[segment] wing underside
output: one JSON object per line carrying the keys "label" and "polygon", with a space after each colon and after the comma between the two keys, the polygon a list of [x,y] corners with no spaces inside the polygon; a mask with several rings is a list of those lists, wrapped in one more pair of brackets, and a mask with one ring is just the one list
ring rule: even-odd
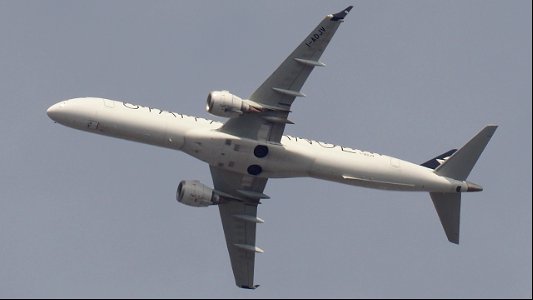
{"label": "wing underside", "polygon": [[256,224],[264,222],[257,215],[257,208],[259,201],[267,181],[267,179],[240,174],[210,166],[215,190],[222,195],[223,201],[219,205],[219,209],[227,246],[235,279],[236,285],[242,288],[256,288],[254,281],[255,254],[263,252],[260,248],[256,246]]}
{"label": "wing underside", "polygon": [[236,285],[242,288],[257,288],[254,284],[254,276],[255,252],[263,252],[259,248],[255,246],[256,232],[256,223],[251,220],[247,220],[238,216],[243,216],[255,218],[257,214],[257,205],[238,203],[240,202],[227,202],[219,206],[220,213],[226,240],[228,250],[235,279]]}
{"label": "wing underside", "polygon": [[286,124],[293,123],[287,119],[292,105],[296,97],[306,96],[300,91],[312,71],[315,67],[326,66],[319,60],[344,18],[352,8],[351,6],[338,13],[326,16],[321,22],[298,46],[248,99],[271,108],[257,114],[247,114],[228,120],[223,126],[221,130],[227,133],[256,140],[277,142],[281,140]]}
{"label": "wing underside", "polygon": [[[312,71],[316,67],[325,66],[319,59],[341,23],[352,7],[351,6],[340,12],[326,16],[320,23],[298,46],[248,99],[259,105],[260,109],[251,113],[245,113],[237,117],[229,119],[219,130],[240,138],[245,138],[261,142],[280,143],[286,124],[292,124],[287,118],[295,98],[306,96],[300,91]],[[223,200],[219,205],[221,218],[236,284],[240,287],[253,289],[257,287],[254,283],[255,254],[262,251],[256,244],[256,225],[263,222],[257,215],[257,208],[261,198],[269,198],[263,194],[267,179],[247,174],[241,174],[210,165],[215,190]]]}

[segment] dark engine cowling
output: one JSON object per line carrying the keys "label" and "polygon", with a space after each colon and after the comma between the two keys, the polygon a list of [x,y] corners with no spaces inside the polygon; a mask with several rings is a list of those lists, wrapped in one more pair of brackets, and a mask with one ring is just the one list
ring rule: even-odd
{"label": "dark engine cowling", "polygon": [[220,197],[210,188],[200,182],[196,180],[185,180],[181,181],[178,187],[176,195],[177,201],[186,205],[197,207],[206,207],[212,205],[216,205],[220,203]]}
{"label": "dark engine cowling", "polygon": [[206,109],[209,113],[218,116],[232,118],[237,117],[247,112],[258,112],[261,110],[251,105],[254,103],[248,100],[244,100],[232,94],[227,91],[214,91],[208,94]]}

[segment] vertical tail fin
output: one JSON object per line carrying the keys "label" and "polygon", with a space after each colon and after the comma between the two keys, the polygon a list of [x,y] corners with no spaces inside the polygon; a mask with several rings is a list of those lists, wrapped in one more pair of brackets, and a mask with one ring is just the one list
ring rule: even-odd
{"label": "vertical tail fin", "polygon": [[453,149],[449,151],[442,154],[438,156],[433,158],[430,160],[426,162],[420,165],[428,168],[435,169],[438,167],[446,160],[457,151],[457,149]]}
{"label": "vertical tail fin", "polygon": [[463,181],[467,178],[478,159],[493,135],[498,126],[494,125],[488,125],[482,130],[464,146],[455,153],[441,165],[435,169],[435,173],[439,175]]}
{"label": "vertical tail fin", "polygon": [[[435,170],[435,174],[461,181],[467,180],[466,179],[497,128],[497,125],[488,125],[482,130],[464,146],[447,159],[439,166]],[[432,192],[430,195],[444,230],[449,241],[459,245],[460,220],[461,200],[461,193],[442,193]],[[481,191],[482,187],[468,182],[469,187],[468,191]]]}

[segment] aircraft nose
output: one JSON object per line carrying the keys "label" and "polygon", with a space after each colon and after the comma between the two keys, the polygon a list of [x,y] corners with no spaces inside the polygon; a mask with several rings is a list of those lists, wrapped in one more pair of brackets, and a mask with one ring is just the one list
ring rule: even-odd
{"label": "aircraft nose", "polygon": [[59,122],[59,121],[61,114],[62,109],[65,105],[65,104],[64,100],[63,102],[57,103],[51,106],[47,109],[47,115],[48,115],[50,119],[54,120],[55,122]]}

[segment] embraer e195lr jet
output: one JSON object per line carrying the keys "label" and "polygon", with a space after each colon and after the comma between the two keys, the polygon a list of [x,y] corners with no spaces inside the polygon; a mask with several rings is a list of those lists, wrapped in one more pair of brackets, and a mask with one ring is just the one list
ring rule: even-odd
{"label": "embraer e195lr jet", "polygon": [[270,198],[263,192],[269,178],[310,177],[352,185],[378,189],[405,191],[424,191],[429,192],[448,240],[453,243],[459,243],[460,204],[462,192],[482,191],[481,187],[465,180],[498,126],[489,125],[484,128],[461,149],[449,151],[420,165],[387,156],[316,141],[283,135],[286,124],[293,124],[288,118],[294,99],[305,96],[300,90],[311,72],[317,67],[326,66],[319,59],[338,28],[352,8],[351,6],[338,13],[327,15],[266,80],[247,99],[242,99],[226,91],[212,91],[207,98],[207,111],[214,115],[228,118],[226,122],[222,123],[139,105],[100,98],[78,98],[59,102],[48,109],[47,114],[54,121],[73,128],[99,134],[182,151],[209,164],[213,182],[213,189],[195,180],[181,180],[177,189],[177,200],[184,204],[196,207],[218,206],[236,284],[243,288],[256,288],[254,281],[254,269],[255,253],[264,251],[256,245],[256,225],[264,221],[257,216],[257,207],[261,200]]}

